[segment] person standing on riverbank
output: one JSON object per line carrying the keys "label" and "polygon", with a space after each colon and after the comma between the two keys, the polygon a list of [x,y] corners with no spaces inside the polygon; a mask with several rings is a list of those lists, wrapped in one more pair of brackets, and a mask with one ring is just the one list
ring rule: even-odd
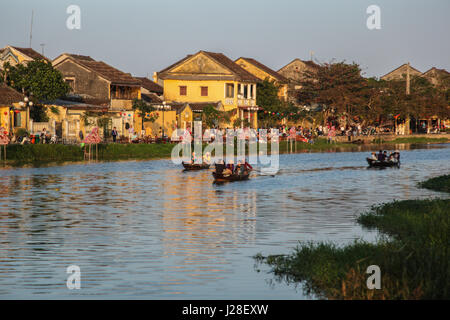
{"label": "person standing on riverbank", "polygon": [[116,143],[116,141],[118,134],[116,127],[114,127],[111,134],[113,139],[113,143]]}

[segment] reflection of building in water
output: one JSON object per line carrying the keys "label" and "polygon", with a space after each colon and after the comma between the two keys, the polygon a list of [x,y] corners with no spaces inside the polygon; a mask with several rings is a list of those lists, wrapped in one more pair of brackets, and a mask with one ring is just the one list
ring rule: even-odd
{"label": "reflection of building in water", "polygon": [[236,244],[243,243],[253,244],[255,240],[256,218],[256,192],[241,192],[228,190],[220,186],[212,187],[212,180],[209,171],[195,174],[181,174],[169,171],[170,177],[165,177],[160,181],[164,181],[161,186],[163,190],[162,195],[164,197],[162,210],[163,251],[166,258],[172,256],[177,258],[177,271],[191,272],[193,277],[210,278],[215,278],[224,276],[213,274],[226,272],[228,261],[224,260],[226,248],[235,248]]}

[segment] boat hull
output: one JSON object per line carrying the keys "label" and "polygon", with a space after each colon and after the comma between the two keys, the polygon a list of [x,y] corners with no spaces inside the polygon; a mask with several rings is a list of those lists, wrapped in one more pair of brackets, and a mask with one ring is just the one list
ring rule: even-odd
{"label": "boat hull", "polygon": [[241,181],[248,180],[249,178],[250,173],[245,174],[241,175],[234,174],[227,176],[222,175],[224,174],[218,174],[215,172],[212,173],[215,182],[228,182]]}
{"label": "boat hull", "polygon": [[375,160],[368,158],[366,159],[369,165],[369,167],[379,168],[394,167],[399,167],[400,165],[400,163],[399,162],[381,161]]}
{"label": "boat hull", "polygon": [[209,169],[210,167],[210,165],[208,164],[196,164],[184,163],[184,162],[182,163],[185,171],[195,171]]}

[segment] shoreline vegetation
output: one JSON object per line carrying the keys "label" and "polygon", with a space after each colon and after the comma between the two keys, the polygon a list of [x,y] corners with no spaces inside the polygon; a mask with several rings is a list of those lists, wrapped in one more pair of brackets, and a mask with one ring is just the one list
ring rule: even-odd
{"label": "shoreline vegetation", "polygon": [[[84,152],[80,145],[40,144],[33,144],[21,145],[15,144],[7,146],[7,163],[18,164],[27,164],[37,162],[43,163],[54,162],[84,161]],[[286,141],[280,141],[279,148],[279,154],[290,153],[332,151],[351,151],[360,146],[372,147],[374,148],[383,145],[389,146],[395,144],[415,144],[446,143],[450,142],[448,138],[413,138],[400,138],[390,141],[383,141],[374,139],[372,143],[358,144],[346,142],[338,142],[328,143],[325,138],[316,139],[313,144],[302,142],[297,142],[294,144],[290,144]],[[120,160],[146,160],[170,158],[174,144],[169,143],[165,144],[98,144],[98,160],[105,160],[109,161]],[[3,162],[3,148],[0,163]],[[270,152],[270,142],[268,145],[268,152]],[[95,151],[92,151],[95,159]]]}
{"label": "shoreline vegetation", "polygon": [[[381,234],[381,238],[375,244],[359,240],[351,244],[341,247],[331,243],[302,243],[290,255],[272,255],[264,258],[261,254],[255,256],[257,263],[267,264],[278,280],[290,283],[301,283],[306,294],[312,295],[325,299],[450,299],[450,199],[436,199],[396,201],[372,208],[369,212],[363,213],[356,221],[368,229],[377,229]],[[421,182],[418,187],[439,191],[450,192],[450,174]],[[380,267],[381,275],[381,289],[369,290],[365,284],[369,276],[366,272],[369,265],[376,265]]]}

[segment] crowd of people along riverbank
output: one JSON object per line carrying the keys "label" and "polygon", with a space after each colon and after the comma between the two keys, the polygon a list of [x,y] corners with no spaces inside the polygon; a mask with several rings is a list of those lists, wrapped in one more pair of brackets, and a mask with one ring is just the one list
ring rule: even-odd
{"label": "crowd of people along riverbank", "polygon": [[[308,243],[299,245],[294,252],[288,255],[280,255],[264,257],[260,254],[255,257],[258,262],[268,264],[277,278],[292,283],[303,283],[305,292],[326,299],[450,299],[450,197],[421,200],[412,200],[398,201],[375,207],[370,211],[359,216],[357,222],[367,228],[377,228],[383,236],[377,243],[358,241],[343,247],[328,243]],[[420,182],[419,187],[450,193],[450,174]],[[380,267],[381,279],[380,289],[368,289],[367,280],[370,275],[366,273],[368,267],[374,265]]]}

